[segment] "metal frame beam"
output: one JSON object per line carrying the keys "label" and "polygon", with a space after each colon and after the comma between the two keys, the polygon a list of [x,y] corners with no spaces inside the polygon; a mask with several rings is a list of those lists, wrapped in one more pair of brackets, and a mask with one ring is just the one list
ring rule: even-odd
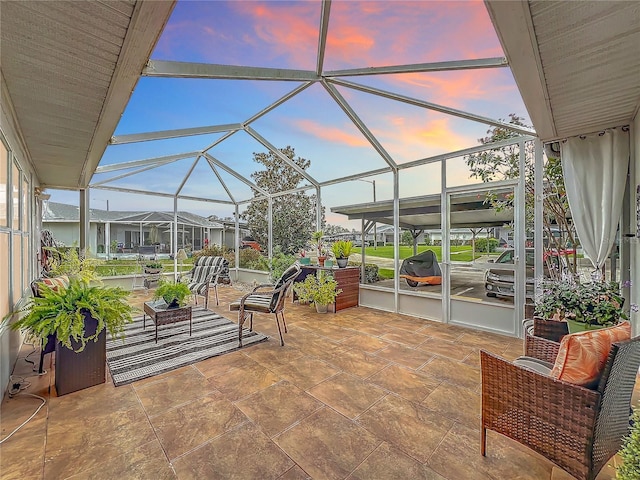
{"label": "metal frame beam", "polygon": [[320,22],[319,34],[318,49],[316,69],[316,75],[322,75],[324,63],[324,59],[330,14],[331,0],[323,0],[322,4]]}
{"label": "metal frame beam", "polygon": [[393,93],[388,91],[351,82],[334,78],[328,79],[323,84],[329,82],[333,84],[340,85],[352,89],[379,96],[404,103],[432,110],[473,121],[485,124],[503,128],[525,135],[536,135],[535,131],[525,127],[518,126],[460,110],[440,105],[410,97]]}
{"label": "metal frame beam", "polygon": [[110,145],[117,145],[157,140],[199,135],[235,131],[242,129],[242,124],[236,123],[234,124],[229,124],[179,129],[123,135],[112,136],[109,142]]}
{"label": "metal frame beam", "polygon": [[156,60],[150,60],[142,72],[142,76],[153,77],[192,78],[221,79],[246,80],[289,81],[319,81],[320,77],[314,71],[303,70],[257,67],[227,65],[187,62]]}
{"label": "metal frame beam", "polygon": [[418,73],[436,71],[446,71],[509,67],[506,57],[494,57],[490,58],[464,60],[448,61],[428,63],[410,64],[381,67],[372,67],[355,69],[337,70],[324,72],[323,76],[327,78],[332,78],[344,76],[366,76],[386,74]]}
{"label": "metal frame beam", "polygon": [[95,172],[97,174],[104,173],[149,165],[156,164],[159,166],[179,160],[199,156],[202,152],[198,151],[166,156],[126,162],[98,167]]}
{"label": "metal frame beam", "polygon": [[257,191],[262,195],[269,198],[269,193],[249,180],[245,177],[229,167],[217,159],[207,152],[204,152],[203,155],[212,167],[217,166],[225,171],[237,179],[251,188]]}

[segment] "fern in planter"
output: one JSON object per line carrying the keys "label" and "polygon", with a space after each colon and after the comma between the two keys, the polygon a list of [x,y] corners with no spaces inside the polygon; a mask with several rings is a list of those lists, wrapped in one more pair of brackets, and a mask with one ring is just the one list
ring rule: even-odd
{"label": "fern in planter", "polygon": [[[63,346],[76,352],[82,352],[88,342],[97,340],[99,334],[106,328],[113,338],[123,337],[124,326],[132,321],[132,307],[125,301],[130,293],[119,287],[92,286],[82,280],[72,277],[67,288],[60,286],[55,289],[45,285],[40,286],[40,296],[31,298],[23,310],[25,314],[11,326],[13,330],[21,329],[42,340],[46,340],[49,335],[54,335]],[[85,314],[91,315],[97,322],[96,334],[86,334],[85,329]]]}
{"label": "fern in planter", "polygon": [[186,284],[182,283],[176,283],[168,281],[161,281],[160,285],[157,288],[154,295],[154,299],[159,299],[161,298],[171,307],[185,306],[191,295],[191,292]]}
{"label": "fern in planter", "polygon": [[635,409],[631,419],[632,421],[632,426],[630,430],[629,435],[625,437],[624,443],[618,454],[624,462],[616,467],[616,480],[635,480],[640,478],[640,409]]}

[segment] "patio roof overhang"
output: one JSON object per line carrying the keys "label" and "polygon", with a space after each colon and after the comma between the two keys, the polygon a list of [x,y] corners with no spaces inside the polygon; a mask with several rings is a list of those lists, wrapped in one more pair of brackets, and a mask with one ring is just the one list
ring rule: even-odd
{"label": "patio roof overhang", "polygon": [[[452,197],[450,207],[452,228],[475,228],[501,226],[513,220],[513,212],[509,210],[498,211],[485,201],[485,197],[474,194],[465,194]],[[439,230],[441,226],[441,194],[399,199],[399,226],[406,229],[417,230]],[[362,219],[368,222],[374,222],[394,225],[393,206],[393,200],[362,204],[333,207],[331,212],[347,215],[350,220]]]}
{"label": "patio roof overhang", "polygon": [[637,2],[621,1],[583,1],[579,2],[561,1],[556,2],[540,1],[508,2],[497,0],[486,0],[487,8],[533,124],[540,139],[545,142],[629,124],[637,114],[640,107],[640,20],[640,9]]}
{"label": "patio roof overhang", "polygon": [[42,187],[79,189],[87,187],[112,135],[144,67],[175,5],[175,1],[152,2],[139,0],[116,2],[1,2],[0,29],[2,76],[2,103],[15,112],[22,134],[22,148],[27,152]]}

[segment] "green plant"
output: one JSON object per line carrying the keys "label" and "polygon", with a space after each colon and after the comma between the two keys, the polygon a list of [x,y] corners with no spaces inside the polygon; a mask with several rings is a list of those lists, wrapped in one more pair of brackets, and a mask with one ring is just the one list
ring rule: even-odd
{"label": "green plant", "polygon": [[191,294],[191,292],[186,284],[177,282],[162,280],[154,293],[154,299],[158,299],[162,298],[169,305],[175,302],[180,306],[186,305],[187,301]]}
{"label": "green plant", "polygon": [[572,320],[592,326],[610,326],[622,319],[628,318],[622,307],[625,299],[620,295],[619,284],[615,282],[591,282],[579,283],[568,281],[548,281],[542,283],[542,294],[536,301],[535,314],[547,319],[551,318]]}
{"label": "green plant", "polygon": [[162,269],[163,267],[162,263],[158,262],[151,262],[145,264],[145,267],[149,269]]}
{"label": "green plant", "polygon": [[51,258],[49,268],[49,276],[57,276],[66,275],[70,277],[76,277],[86,282],[98,280],[98,276],[96,272],[96,267],[102,263],[98,260],[91,257],[88,250],[81,256],[78,248],[74,247],[63,247],[59,248],[51,247],[46,248],[56,253]]}
{"label": "green plant", "polygon": [[221,246],[214,244],[212,244],[198,251],[193,253],[194,263],[201,257],[208,256],[222,256],[226,258],[229,253],[233,253],[234,252],[225,246]]}
{"label": "green plant", "polygon": [[276,280],[280,278],[286,269],[295,262],[296,259],[294,255],[287,254],[282,251],[281,247],[277,246],[274,249],[270,266],[270,273],[272,280]]}
{"label": "green plant", "polygon": [[[125,301],[130,293],[119,287],[92,286],[87,282],[77,278],[71,278],[68,287],[58,287],[54,289],[46,285],[40,285],[39,290],[41,296],[31,298],[23,310],[26,314],[13,324],[11,328],[25,330],[42,341],[46,341],[48,335],[54,335],[63,346],[77,352],[83,351],[88,341],[96,341],[99,333],[106,328],[113,338],[122,337],[125,325],[132,321],[132,307]],[[84,328],[84,313],[89,313],[98,323],[95,335],[87,335]],[[80,344],[76,350],[73,346],[72,340]]]}
{"label": "green plant", "polygon": [[327,305],[335,302],[336,296],[343,291],[337,288],[337,283],[332,275],[321,271],[316,275],[308,275],[303,282],[295,283],[293,287],[299,298],[303,298],[307,301],[311,301],[318,305]]}
{"label": "green plant", "polygon": [[336,258],[348,258],[352,251],[353,247],[353,243],[348,240],[338,240],[332,244],[332,250]]}
{"label": "green plant", "polygon": [[622,447],[618,453],[623,463],[616,467],[616,480],[637,480],[640,476],[640,409],[634,409],[633,414],[631,418],[632,426],[628,435],[626,436]]}

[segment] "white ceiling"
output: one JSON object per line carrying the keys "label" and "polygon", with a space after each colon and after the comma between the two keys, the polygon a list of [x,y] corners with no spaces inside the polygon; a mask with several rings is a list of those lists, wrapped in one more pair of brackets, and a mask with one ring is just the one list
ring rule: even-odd
{"label": "white ceiling", "polygon": [[72,2],[30,1],[0,2],[0,62],[3,78],[29,154],[42,186],[75,189],[87,186],[158,38],[175,5],[174,1],[155,2],[130,0]]}
{"label": "white ceiling", "polygon": [[516,1],[486,0],[488,10],[499,37],[531,119],[538,135],[544,142],[597,131],[607,128],[629,124],[637,114],[640,104],[640,1]]}

